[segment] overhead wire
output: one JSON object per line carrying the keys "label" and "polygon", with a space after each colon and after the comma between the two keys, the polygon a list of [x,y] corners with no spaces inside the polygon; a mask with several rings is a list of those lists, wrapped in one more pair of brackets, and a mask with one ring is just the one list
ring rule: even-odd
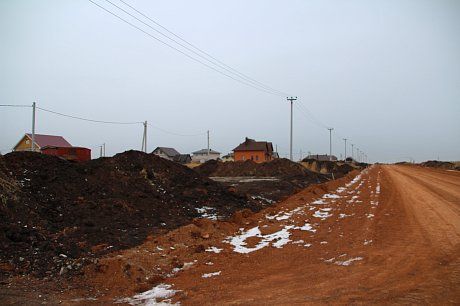
{"label": "overhead wire", "polygon": [[106,121],[100,120],[90,119],[62,113],[54,111],[40,107],[37,106],[36,108],[43,111],[61,116],[90,122],[108,124],[128,125],[140,124],[144,123],[140,121],[132,122],[111,121]]}
{"label": "overhead wire", "polygon": [[159,42],[178,52],[191,59],[223,75],[240,83],[266,93],[274,95],[283,96],[280,94],[278,94],[253,85],[253,84],[247,82],[236,78],[222,71],[217,69],[194,57],[181,50],[166,42],[160,39],[148,32],[111,11],[95,2],[92,0],[87,0],[97,6],[103,10],[124,22],[134,28],[140,31],[146,35]]}
{"label": "overhead wire", "polygon": [[[178,35],[169,30],[165,27],[142,12],[124,1],[120,0],[119,1],[140,15],[147,19],[151,22],[160,27],[167,32],[177,38],[175,39],[165,34],[159,30],[130,13],[116,4],[109,0],[104,0],[108,3],[140,22],[164,37],[172,41],[177,44],[183,48],[205,60],[210,63],[226,71],[251,83],[256,86],[261,87],[264,89],[283,96],[288,94],[281,91],[277,90],[254,79],[249,77],[219,60],[213,56],[192,44]],[[186,44],[186,45],[176,40],[178,39]]]}

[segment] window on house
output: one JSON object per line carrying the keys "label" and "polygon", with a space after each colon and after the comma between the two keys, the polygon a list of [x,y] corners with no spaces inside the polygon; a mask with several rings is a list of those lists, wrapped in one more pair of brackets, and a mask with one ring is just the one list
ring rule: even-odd
{"label": "window on house", "polygon": [[259,159],[259,156],[256,156],[256,161],[260,160]]}
{"label": "window on house", "polygon": [[28,140],[26,140],[25,143],[28,144],[31,142]]}
{"label": "window on house", "polygon": [[244,157],[243,155],[242,160],[245,161],[245,156]]}
{"label": "window on house", "polygon": [[254,159],[253,155],[252,157],[251,155],[251,161],[255,160]]}

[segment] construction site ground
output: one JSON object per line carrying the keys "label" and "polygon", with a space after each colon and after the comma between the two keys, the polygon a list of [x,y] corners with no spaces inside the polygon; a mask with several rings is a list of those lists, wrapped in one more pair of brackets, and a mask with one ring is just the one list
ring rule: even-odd
{"label": "construction site ground", "polygon": [[41,282],[29,277],[17,277],[3,283],[0,292],[1,304],[61,304],[80,305],[164,303],[187,305],[265,305],[346,304],[460,304],[460,172],[403,165],[376,165],[361,171],[353,171],[341,179],[311,186],[275,205],[255,213],[246,210],[238,212],[228,221],[199,219],[161,236],[151,236],[140,246],[111,253],[85,268],[84,273],[71,279],[58,279]]}

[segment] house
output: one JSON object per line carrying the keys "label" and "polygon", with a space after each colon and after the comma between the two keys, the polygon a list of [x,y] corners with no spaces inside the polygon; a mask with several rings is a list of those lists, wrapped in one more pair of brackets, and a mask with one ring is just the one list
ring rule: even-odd
{"label": "house", "polygon": [[210,149],[202,149],[192,153],[192,161],[194,162],[198,162],[203,163],[209,160],[216,160],[220,158],[220,152],[215,151]]}
{"label": "house", "polygon": [[318,154],[314,155],[310,154],[304,159],[311,159],[321,161],[337,161],[337,157],[333,155],[323,154]]}
{"label": "house", "polygon": [[[34,134],[34,151],[41,151],[42,148],[48,146],[60,147],[64,148],[73,147],[70,143],[61,136],[48,135],[38,134]],[[26,133],[16,145],[12,151],[32,151],[32,134]]]}
{"label": "house", "polygon": [[173,161],[183,164],[187,164],[191,162],[192,160],[190,154],[178,154],[173,157]]}
{"label": "house", "polygon": [[226,155],[221,158],[222,162],[233,162],[234,160],[234,153],[230,153]]}
{"label": "house", "polygon": [[[42,153],[43,154],[57,156],[65,159],[71,161],[77,161],[81,162],[91,160],[91,150],[87,148],[79,147],[74,147],[66,140],[61,136],[48,135],[38,134],[34,134],[34,150]],[[32,134],[25,134],[13,149],[15,151],[31,151],[32,147]]]}
{"label": "house", "polygon": [[273,150],[273,146],[271,142],[263,141],[256,141],[252,139],[246,137],[244,142],[242,143],[234,149],[234,161],[240,161],[251,160],[259,163],[269,161],[275,158],[274,152]]}
{"label": "house", "polygon": [[56,156],[63,158],[70,161],[75,161],[82,162],[91,160],[91,151],[89,148],[79,147],[66,147],[50,146],[46,146],[41,148],[41,152],[44,154]]}
{"label": "house", "polygon": [[173,160],[175,156],[180,155],[180,154],[178,151],[173,148],[165,147],[157,147],[152,153],[161,157],[172,161]]}

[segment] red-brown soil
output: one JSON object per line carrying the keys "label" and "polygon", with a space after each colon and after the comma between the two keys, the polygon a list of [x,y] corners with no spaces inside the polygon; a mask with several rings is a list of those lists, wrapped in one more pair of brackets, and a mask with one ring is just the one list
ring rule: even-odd
{"label": "red-brown soil", "polygon": [[[235,305],[374,304],[458,304],[460,296],[460,174],[456,172],[410,166],[375,166],[362,173],[359,179],[352,180],[358,173],[354,172],[341,179],[309,187],[279,204],[256,213],[245,211],[238,213],[229,221],[195,220],[193,224],[176,229],[163,236],[153,237],[140,246],[108,255],[96,264],[87,267],[83,276],[73,280],[73,288],[62,293],[41,291],[42,297],[36,301],[61,301],[65,304],[110,304],[163,283],[178,291],[170,299],[185,305]],[[228,238],[258,227],[263,238],[253,237],[239,248],[252,247],[284,229],[290,233],[289,239],[272,239],[267,246],[246,254],[236,253]],[[7,302],[14,300],[30,301],[32,294],[21,286],[23,280],[8,290],[5,285],[0,298]],[[19,290],[26,291],[23,298],[15,297]],[[299,227],[311,224],[304,231]],[[205,251],[222,249],[219,253]],[[173,267],[183,268],[174,273]]]}

